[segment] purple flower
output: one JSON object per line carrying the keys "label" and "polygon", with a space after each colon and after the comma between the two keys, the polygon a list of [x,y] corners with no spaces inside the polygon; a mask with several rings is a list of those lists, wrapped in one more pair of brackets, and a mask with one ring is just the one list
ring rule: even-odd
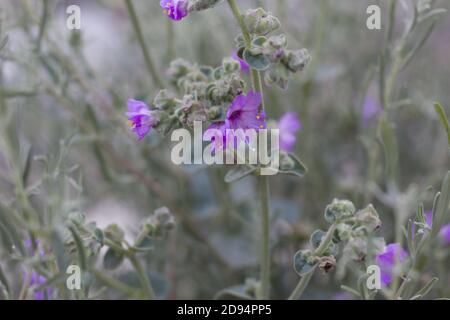
{"label": "purple flower", "polygon": [[185,0],[161,0],[160,3],[161,7],[164,9],[164,13],[172,19],[177,21],[182,19],[188,15],[187,4],[189,3]]}
{"label": "purple flower", "polygon": [[266,128],[265,114],[260,108],[262,101],[262,94],[251,91],[246,95],[237,95],[228,109],[226,116],[226,122],[230,129],[255,129],[257,130]]}
{"label": "purple flower", "polygon": [[279,121],[278,126],[280,133],[280,148],[285,151],[290,152],[292,151],[296,142],[296,135],[297,131],[301,129],[301,123],[297,115],[293,112],[287,112],[281,117]]}
{"label": "purple flower", "polygon": [[386,246],[383,252],[379,253],[376,257],[377,263],[381,270],[381,280],[384,285],[389,285],[392,281],[395,266],[399,263],[404,262],[408,255],[406,251],[401,247],[399,243],[394,243]]}
{"label": "purple flower", "polygon": [[223,146],[232,143],[229,128],[234,130],[239,129],[247,130],[245,129],[253,129],[257,130],[266,128],[265,115],[264,111],[260,110],[260,108],[262,101],[262,94],[251,91],[246,95],[241,94],[236,97],[228,108],[225,121],[213,123],[208,129],[217,129],[221,131],[224,140],[220,143],[212,140],[216,139],[211,139],[213,142],[213,149],[219,149]]}
{"label": "purple flower", "polygon": [[[32,271],[30,278],[30,284],[29,282],[30,287],[36,287],[36,288],[45,284],[47,280],[46,278],[35,271]],[[34,293],[34,299],[37,300],[43,300],[52,296],[53,292],[53,288],[50,287],[42,290],[35,290]]]}
{"label": "purple flower", "polygon": [[[24,271],[24,279],[29,277],[30,281],[29,285],[36,288],[45,284],[47,280],[44,276],[41,275],[37,272],[33,270],[30,274],[28,271]],[[36,251],[33,247],[31,239],[27,239],[24,243],[25,248],[32,257],[36,255],[36,252],[38,252],[40,257],[42,257],[46,254],[42,247],[39,240],[36,240]],[[34,296],[35,300],[43,300],[47,297],[48,298],[52,296],[53,292],[53,288],[49,287],[49,288],[42,290],[34,290]]]}
{"label": "purple flower", "polygon": [[[450,244],[450,224],[444,226],[442,226],[439,232],[440,237],[441,237],[446,245]],[[430,210],[425,213],[425,217],[426,223],[431,229],[432,226],[432,222],[433,218],[432,211]],[[415,232],[415,225],[412,226],[413,230],[413,235]]]}
{"label": "purple flower", "polygon": [[250,68],[248,64],[245,60],[242,59],[238,56],[236,51],[234,51],[232,55],[232,58],[240,63],[240,65],[241,71],[247,74],[249,73],[250,69]]}
{"label": "purple flower", "polygon": [[142,140],[150,130],[156,123],[156,121],[151,115],[151,113],[148,107],[144,102],[132,99],[129,99],[127,105],[128,103],[128,111],[126,114],[130,123],[131,128],[132,126],[132,131],[138,136],[138,140]]}
{"label": "purple flower", "polygon": [[444,240],[445,244],[450,245],[450,224],[446,224],[448,225],[443,226],[440,231],[439,234],[442,238]]}
{"label": "purple flower", "polygon": [[375,89],[371,88],[367,94],[363,105],[362,116],[363,122],[366,124],[373,118],[377,116],[382,110],[377,100],[376,95]]}
{"label": "purple flower", "polygon": [[425,212],[425,220],[427,225],[431,228],[432,227],[432,223],[433,217],[432,212],[430,209],[429,211]]}

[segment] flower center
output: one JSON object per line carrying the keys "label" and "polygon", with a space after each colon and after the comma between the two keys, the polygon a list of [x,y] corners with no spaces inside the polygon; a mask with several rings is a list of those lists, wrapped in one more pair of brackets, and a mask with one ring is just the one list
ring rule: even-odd
{"label": "flower center", "polygon": [[243,110],[237,110],[233,112],[232,112],[229,118],[230,121],[234,121],[241,117],[242,111]]}

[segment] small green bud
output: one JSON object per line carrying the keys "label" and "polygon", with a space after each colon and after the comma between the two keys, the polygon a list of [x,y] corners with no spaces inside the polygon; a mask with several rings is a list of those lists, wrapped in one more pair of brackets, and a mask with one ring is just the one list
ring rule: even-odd
{"label": "small green bud", "polygon": [[208,120],[212,121],[217,120],[222,116],[222,108],[217,106],[215,106],[208,108],[206,111],[207,116]]}
{"label": "small green bud", "polygon": [[269,69],[269,70],[265,72],[264,78],[264,82],[269,86],[276,85],[285,91],[288,87],[288,71],[284,66],[280,65],[279,65]]}
{"label": "small green bud", "polygon": [[169,114],[167,112],[159,110],[151,110],[150,113],[150,115],[154,122],[153,128],[154,128],[159,132],[160,132],[162,127],[170,120]]}
{"label": "small green bud", "polygon": [[175,220],[173,215],[168,208],[162,207],[155,210],[153,214],[144,222],[144,228],[151,236],[160,234],[164,231],[167,231],[173,229],[175,225]]}
{"label": "small green bud", "polygon": [[372,205],[368,205],[365,209],[361,210],[355,214],[355,222],[360,225],[366,228],[368,232],[372,232],[376,230],[381,227],[382,223],[377,212],[373,206]]}
{"label": "small green bud", "polygon": [[286,36],[284,34],[280,34],[282,35],[273,36],[268,39],[263,45],[262,49],[262,53],[273,63],[275,63],[281,61],[285,55],[286,50],[285,49],[287,42]]}
{"label": "small green bud", "polygon": [[173,93],[168,90],[165,89],[160,91],[157,95],[154,100],[154,105],[156,109],[163,110],[172,110],[176,108],[179,104],[176,99],[176,97]]}
{"label": "small green bud", "polygon": [[351,201],[347,200],[342,200],[334,199],[332,203],[327,206],[325,210],[325,217],[326,221],[330,223],[334,223],[335,221],[350,217],[354,215],[355,211],[356,210],[354,205]]}
{"label": "small green bud", "polygon": [[303,49],[299,50],[293,51],[288,51],[286,55],[285,61],[285,65],[286,65],[288,69],[295,73],[304,69],[306,65],[311,59],[311,57],[307,49]]}
{"label": "small green bud", "polygon": [[172,61],[168,70],[168,75],[172,83],[177,83],[179,79],[185,76],[191,71],[192,67],[190,63],[183,59],[177,59],[173,61]]}
{"label": "small green bud", "polygon": [[222,63],[222,66],[224,74],[228,74],[239,71],[240,69],[240,64],[237,60],[230,58],[225,58]]}
{"label": "small green bud", "polygon": [[104,233],[105,237],[117,243],[121,243],[123,241],[124,237],[124,231],[116,224],[110,224],[105,228]]}
{"label": "small green bud", "polygon": [[280,24],[279,20],[269,12],[267,12],[261,8],[256,9],[252,9],[248,10],[244,16],[244,21],[247,26],[250,33],[260,35],[266,35],[279,28]]}
{"label": "small green bud", "polygon": [[167,207],[162,207],[155,210],[153,217],[156,226],[163,228],[167,230],[172,230],[175,225],[175,220],[173,215]]}

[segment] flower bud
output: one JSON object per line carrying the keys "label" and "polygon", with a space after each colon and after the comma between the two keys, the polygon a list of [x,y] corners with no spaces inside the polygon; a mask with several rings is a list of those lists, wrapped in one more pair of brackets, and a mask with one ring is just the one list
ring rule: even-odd
{"label": "flower bud", "polygon": [[302,50],[290,51],[286,54],[286,56],[285,63],[289,70],[290,70],[295,73],[295,72],[302,71],[308,62],[310,61],[311,57],[309,53],[306,49],[300,49]]}
{"label": "flower bud", "polygon": [[207,116],[208,120],[212,121],[217,120],[222,116],[222,108],[217,106],[215,106],[208,108],[206,111]]}
{"label": "flower bud", "polygon": [[265,84],[269,86],[276,85],[285,91],[288,87],[288,73],[287,69],[283,66],[279,65],[274,67],[265,72],[264,79]]}
{"label": "flower bud", "polygon": [[153,214],[146,220],[144,224],[144,228],[148,231],[150,235],[160,234],[164,231],[172,230],[175,225],[175,221],[173,215],[167,207],[162,207],[155,210]]}
{"label": "flower bud", "polygon": [[355,214],[355,222],[360,225],[366,228],[368,232],[372,232],[376,230],[381,227],[382,223],[377,212],[373,206],[369,205],[364,209],[360,211]]}
{"label": "flower bud", "polygon": [[353,216],[355,212],[355,207],[353,203],[351,201],[347,200],[342,200],[334,199],[332,203],[327,206],[325,210],[325,217],[326,221],[330,223],[334,223],[335,221],[347,218]]}
{"label": "flower bud", "polygon": [[175,109],[178,105],[179,104],[176,100],[176,96],[171,92],[165,89],[160,91],[157,95],[154,100],[154,105],[156,109],[163,110],[171,110]]}
{"label": "flower bud", "polygon": [[207,117],[204,105],[202,101],[195,100],[192,95],[185,95],[183,99],[182,106],[177,110],[176,115],[181,124],[187,127],[192,127],[195,121],[206,121]]}
{"label": "flower bud", "polygon": [[326,273],[331,272],[329,271],[333,270],[336,265],[336,260],[334,256],[324,256],[319,259],[319,268],[323,270]]}
{"label": "flower bud", "polygon": [[105,228],[104,233],[105,237],[115,242],[120,243],[123,241],[124,237],[124,231],[116,224],[110,224]]}
{"label": "flower bud", "polygon": [[173,61],[172,61],[169,68],[167,72],[170,79],[172,83],[177,83],[179,79],[185,76],[191,71],[192,67],[190,63],[183,59],[177,59]]}
{"label": "flower bud", "polygon": [[225,74],[229,74],[234,72],[238,72],[240,69],[240,63],[234,59],[230,58],[225,58],[222,63],[223,73]]}
{"label": "flower bud", "polygon": [[162,207],[157,209],[156,209],[154,213],[154,220],[156,221],[157,225],[163,228],[168,230],[173,229],[174,225],[175,227],[175,222],[173,214],[170,211],[167,207]]}
{"label": "flower bud", "polygon": [[262,53],[273,63],[280,61],[285,55],[285,48],[287,44],[287,40],[285,34],[270,37],[263,45],[262,48]]}
{"label": "flower bud", "polygon": [[247,26],[250,33],[260,35],[266,35],[280,27],[280,23],[278,19],[270,13],[267,13],[262,7],[257,9],[252,9],[248,10],[244,16],[244,21]]}

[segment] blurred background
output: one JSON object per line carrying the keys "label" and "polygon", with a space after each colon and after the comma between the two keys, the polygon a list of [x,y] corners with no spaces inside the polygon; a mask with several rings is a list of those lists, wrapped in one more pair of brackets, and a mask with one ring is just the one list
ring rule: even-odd
{"label": "blurred background", "polygon": [[[102,228],[115,222],[124,230],[126,239],[133,239],[139,230],[139,223],[159,207],[167,206],[175,216],[176,228],[160,239],[153,250],[143,258],[160,298],[209,299],[229,288],[258,277],[259,218],[255,182],[252,177],[227,185],[222,179],[229,168],[221,166],[176,166],[170,161],[171,139],[154,132],[139,143],[128,128],[125,115],[127,98],[133,97],[151,103],[159,90],[147,71],[143,56],[123,1],[115,0],[64,1],[50,0],[46,11],[41,0],[2,0],[0,4],[1,41],[8,38],[0,53],[1,119],[2,148],[0,152],[0,215],[10,218],[14,210],[32,213],[35,217],[25,221],[9,220],[14,227],[1,229],[0,264],[15,290],[20,290],[22,262],[14,258],[5,239],[6,229],[24,239],[28,228],[44,237],[61,224],[61,217],[78,211]],[[439,101],[449,113],[450,99],[450,17],[443,13],[411,62],[394,77],[392,106],[389,111],[394,149],[386,158],[378,124],[382,106],[380,99],[380,55],[383,50],[392,53],[412,14],[411,1],[398,1],[391,42],[387,40],[388,1],[362,0],[238,0],[242,10],[261,6],[278,16],[291,47],[309,49],[313,61],[290,81],[288,91],[265,87],[267,116],[275,121],[288,110],[297,113],[302,123],[294,150],[309,169],[303,179],[281,176],[271,177],[272,297],[281,299],[288,296],[299,279],[292,267],[292,258],[297,250],[307,247],[312,230],[326,227],[323,215],[324,207],[335,198],[349,199],[360,209],[372,202],[380,215],[384,225],[378,232],[390,243],[401,237],[395,225],[415,215],[418,202],[424,202],[425,210],[430,210],[433,198],[449,165],[446,135],[433,108],[433,101]],[[219,66],[224,57],[232,55],[239,30],[225,2],[210,10],[193,14],[181,21],[171,21],[163,14],[158,1],[138,1],[134,3],[151,55],[163,80],[171,61],[180,57],[200,65]],[[345,271],[345,266],[329,274],[317,273],[304,297],[312,299],[342,298],[340,284],[354,284],[357,277]],[[448,295],[449,279],[448,249],[436,248],[431,257],[434,261],[422,276],[440,273],[439,292]],[[80,5],[82,24],[80,32],[66,29],[66,7],[72,4]],[[377,3],[382,9],[382,30],[368,30],[366,8]],[[406,43],[405,52],[416,47],[430,28],[426,23],[417,28]],[[125,263],[108,274],[127,283],[131,268]],[[122,293],[109,289],[102,293],[102,298],[126,298]],[[435,7],[450,9],[450,2],[433,1]]]}

